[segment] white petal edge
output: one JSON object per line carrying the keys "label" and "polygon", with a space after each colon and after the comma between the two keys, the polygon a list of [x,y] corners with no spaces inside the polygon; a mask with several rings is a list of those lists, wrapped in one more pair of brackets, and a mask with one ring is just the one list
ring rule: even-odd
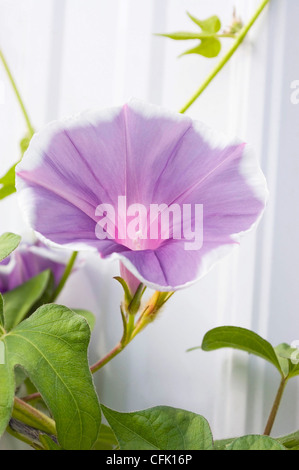
{"label": "white petal edge", "polygon": [[[259,216],[249,229],[236,234],[232,234],[230,238],[237,243],[222,245],[203,256],[201,266],[197,275],[193,280],[178,286],[162,286],[148,281],[141,276],[133,264],[125,257],[117,252],[112,254],[105,259],[119,260],[142,282],[152,289],[163,291],[179,290],[192,285],[202,278],[218,261],[228,255],[237,245],[242,237],[257,226],[264,212],[269,195],[266,180],[256,158],[254,157],[251,147],[246,144],[240,163],[239,170],[245,181],[252,190],[254,195],[264,206]],[[46,149],[53,136],[62,129],[66,128],[70,129],[86,125],[86,121],[95,124],[102,120],[106,121],[113,120],[121,111],[123,106],[99,110],[86,111],[57,121],[52,121],[39,132],[35,134],[21,162],[17,165],[16,172],[22,171],[23,165],[27,163],[26,170],[32,170],[40,165],[40,154],[36,155],[32,162],[28,165],[27,161],[28,151],[32,151],[34,145]],[[169,119],[175,122],[185,120],[192,121],[188,117],[156,105],[150,104],[132,97],[127,104],[133,109],[147,118],[151,119],[156,117]],[[192,120],[194,128],[211,147],[221,149],[227,146],[243,144],[241,140],[234,137],[230,137],[224,133],[214,130],[200,121]],[[96,248],[90,247],[84,243],[73,242],[68,244],[60,245],[46,238],[35,230],[36,236],[45,244],[54,248],[59,248],[63,247],[75,251],[88,251],[97,252]],[[19,203],[25,219],[30,227],[34,226],[30,218],[26,202],[21,200],[20,193],[22,189],[22,181],[16,176],[16,185]]]}

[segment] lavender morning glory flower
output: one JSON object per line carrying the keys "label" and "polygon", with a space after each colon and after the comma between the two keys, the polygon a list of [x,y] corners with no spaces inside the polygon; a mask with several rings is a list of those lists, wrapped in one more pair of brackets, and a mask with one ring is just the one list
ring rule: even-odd
{"label": "lavender morning glory flower", "polygon": [[57,286],[65,269],[65,263],[61,260],[61,256],[51,250],[45,246],[38,242],[36,244],[30,244],[22,243],[11,255],[0,263],[0,292],[3,294],[16,288],[47,269],[51,270],[54,276],[55,284]]}
{"label": "lavender morning glory flower", "polygon": [[135,291],[138,281],[161,291],[170,291],[189,285],[204,275],[216,261],[229,252],[239,241],[241,234],[252,228],[263,212],[267,196],[265,179],[250,149],[241,142],[230,139],[185,116],[132,99],[128,104],[102,111],[86,112],[76,117],[52,123],[36,134],[16,172],[17,189],[22,210],[29,222],[39,236],[55,244],[76,250],[87,249],[97,250],[103,258],[110,257],[119,259],[123,265],[122,272]]}

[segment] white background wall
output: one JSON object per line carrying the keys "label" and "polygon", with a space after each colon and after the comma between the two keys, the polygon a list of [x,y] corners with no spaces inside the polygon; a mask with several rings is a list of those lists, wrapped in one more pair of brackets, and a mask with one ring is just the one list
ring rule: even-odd
{"label": "white background wall", "polygon": [[[101,400],[110,407],[125,411],[162,404],[185,408],[203,414],[210,422],[216,438],[252,432],[262,433],[279,381],[276,371],[259,359],[249,358],[245,354],[224,350],[211,353],[200,352],[186,353],[187,348],[200,344],[205,331],[218,325],[230,324],[251,328],[275,344],[299,339],[299,268],[299,168],[298,149],[299,107],[290,103],[291,82],[299,78],[299,35],[297,25],[299,4],[297,0],[271,0],[271,6],[262,16],[237,54],[188,113],[216,128],[239,136],[254,146],[268,180],[271,196],[266,213],[261,224],[230,257],[224,260],[196,285],[175,295],[159,319],[135,340],[125,352],[99,373],[96,379]],[[201,18],[217,13],[225,25],[229,23],[234,4],[245,22],[253,13],[260,0],[102,0],[0,0],[0,44],[11,66],[36,129],[49,121],[91,107],[103,107],[123,103],[131,95],[178,110],[195,91],[217,60],[192,56],[176,59],[188,44],[155,37],[153,33],[196,29],[185,14],[186,10]],[[122,334],[119,307],[121,289],[111,277],[117,273],[117,265],[90,257],[83,271],[74,275],[60,301],[70,306],[89,308],[98,316],[90,354],[92,362],[114,345]],[[3,70],[0,66],[0,175],[19,157],[18,143],[26,129],[16,101]],[[299,427],[298,404],[298,385],[295,381],[288,386],[273,434],[287,433]],[[0,231],[12,230],[23,233],[24,225],[14,196],[0,203]]]}

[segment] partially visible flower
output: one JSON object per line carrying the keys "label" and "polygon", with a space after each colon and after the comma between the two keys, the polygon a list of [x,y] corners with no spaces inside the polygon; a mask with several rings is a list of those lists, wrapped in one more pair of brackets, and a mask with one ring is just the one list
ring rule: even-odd
{"label": "partially visible flower", "polygon": [[55,285],[57,286],[65,269],[65,264],[60,255],[39,242],[32,245],[30,244],[23,243],[7,258],[0,263],[0,293],[4,294],[9,291],[14,289],[21,285],[42,272],[46,270],[51,270],[54,276]]}
{"label": "partially visible flower", "polygon": [[233,16],[231,22],[231,23],[223,32],[223,34],[231,34],[235,35],[240,32],[244,25],[242,20],[240,16],[238,16],[236,12],[236,8],[234,6],[233,12]]}
{"label": "partially visible flower", "polygon": [[[21,207],[31,226],[40,236],[58,245],[67,247],[77,251],[84,249],[97,250],[103,258],[110,257],[119,259],[124,266],[122,271],[133,293],[139,281],[160,291],[171,291],[191,284],[201,277],[239,242],[240,236],[255,224],[263,212],[267,196],[267,189],[265,179],[251,151],[241,141],[229,139],[186,116],[135,100],[121,107],[95,112],[87,112],[68,120],[52,123],[34,137],[22,161],[16,168],[16,184]],[[166,235],[160,218],[155,238],[150,232],[157,220],[150,219],[149,210],[154,205],[164,205],[164,213],[175,204],[181,214],[185,207],[203,206],[202,242],[197,249],[186,249],[185,222],[189,229],[189,234],[198,229],[198,220],[190,210],[187,220],[172,220]],[[128,218],[124,208],[120,209],[119,201],[125,199],[126,207],[145,208],[137,224],[133,209]],[[106,229],[97,233],[99,216],[103,216],[106,209]],[[136,234],[128,236],[133,224]]]}
{"label": "partially visible flower", "polygon": [[132,274],[132,272],[128,270],[122,262],[120,262],[120,274],[121,276],[125,281],[129,289],[131,296],[133,296],[137,290],[138,287],[141,281]]}

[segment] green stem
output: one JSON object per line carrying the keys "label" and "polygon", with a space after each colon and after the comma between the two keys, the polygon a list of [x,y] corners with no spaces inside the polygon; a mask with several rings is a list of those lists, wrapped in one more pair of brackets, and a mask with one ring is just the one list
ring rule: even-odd
{"label": "green stem", "polygon": [[72,256],[70,258],[63,275],[52,297],[52,302],[54,302],[57,298],[63,289],[68,279],[68,278],[72,271],[75,262],[78,255],[78,252],[73,252]]}
{"label": "green stem", "polygon": [[109,362],[123,350],[135,337],[139,333],[152,321],[159,310],[171,296],[172,296],[173,292],[162,293],[158,291],[156,291],[143,310],[139,318],[135,324],[135,315],[129,315],[128,323],[123,315],[124,327],[124,333],[121,341],[109,352],[101,359],[92,366],[90,368],[91,372],[94,373],[101,369],[105,365]]}
{"label": "green stem", "polygon": [[282,378],[279,388],[272,407],[266,426],[263,434],[269,436],[272,430],[274,423],[281,401],[285,387],[287,383],[287,378]]}
{"label": "green stem", "polygon": [[41,396],[39,392],[35,393],[28,395],[24,397],[22,397],[22,400],[25,402],[29,402],[37,400],[41,398]]}
{"label": "green stem", "polygon": [[50,418],[38,410],[34,408],[27,403],[20,399],[15,396],[14,402],[14,406],[12,416],[15,419],[22,422],[27,425],[37,429],[45,432],[51,435],[56,435],[56,426],[54,421]]}
{"label": "green stem", "polygon": [[129,314],[129,317],[127,325],[127,340],[130,340],[133,331],[135,326],[135,315],[131,314]]}
{"label": "green stem", "polygon": [[[93,374],[99,370],[125,349],[125,348],[145,326],[149,323],[148,319],[140,324],[137,321],[136,325],[133,324],[128,330],[125,341],[121,341],[109,352],[101,359],[92,366],[91,365],[90,370]],[[134,318],[132,314],[129,316]],[[130,317],[129,323],[131,319]]]}
{"label": "green stem", "polygon": [[215,37],[218,38],[231,38],[235,39],[236,38],[236,34],[234,33],[223,33],[221,34],[216,34]]}
{"label": "green stem", "polygon": [[233,45],[223,57],[217,65],[208,76],[201,86],[186,104],[179,112],[183,114],[197,99],[205,90],[212,81],[218,74],[237,50],[244,40],[249,31],[264,9],[271,0],[263,0],[248,24],[244,26],[238,35],[237,35]]}
{"label": "green stem", "polygon": [[8,76],[10,82],[14,91],[19,104],[26,122],[28,130],[30,137],[32,137],[34,133],[34,129],[32,125],[26,109],[15,81],[13,77],[7,62],[2,51],[0,49],[0,58],[2,62]]}
{"label": "green stem", "polygon": [[115,347],[100,360],[90,367],[90,369],[92,373],[93,374],[99,370],[109,362],[115,357],[124,349],[125,345],[121,342],[119,342]]}

